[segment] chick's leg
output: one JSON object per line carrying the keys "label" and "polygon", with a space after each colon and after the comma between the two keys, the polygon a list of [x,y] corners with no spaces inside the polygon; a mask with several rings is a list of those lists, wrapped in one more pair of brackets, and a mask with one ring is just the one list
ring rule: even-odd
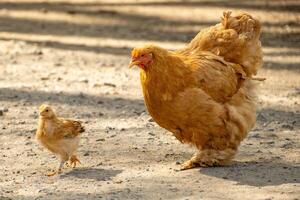
{"label": "chick's leg", "polygon": [[206,149],[202,150],[194,155],[191,159],[183,163],[181,167],[181,170],[185,170],[190,169],[197,167],[206,167],[221,166],[229,164],[230,161],[234,156],[236,152],[236,150],[229,148],[228,149],[222,150]]}
{"label": "chick's leg", "polygon": [[53,172],[48,173],[47,176],[53,176],[57,174],[60,174],[62,171],[62,169],[64,165],[68,158],[67,156],[62,156],[64,157],[61,157],[59,166],[57,170]]}
{"label": "chick's leg", "polygon": [[70,164],[74,169],[76,166],[77,162],[81,164],[80,160],[78,159],[76,155],[72,155],[70,158]]}

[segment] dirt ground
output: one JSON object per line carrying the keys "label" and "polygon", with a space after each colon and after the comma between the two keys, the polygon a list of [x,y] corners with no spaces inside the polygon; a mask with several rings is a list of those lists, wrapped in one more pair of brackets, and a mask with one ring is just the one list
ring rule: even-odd
{"label": "dirt ground", "polygon": [[[109,1],[25,0],[6,1],[2,0],[0,4],[0,162],[0,200],[19,199],[194,199],[293,200],[300,199],[300,13],[300,3],[296,1],[163,1],[129,1],[113,0]],[[257,125],[243,142],[233,164],[229,167],[201,168],[178,172],[181,163],[189,158],[196,151],[191,147],[180,144],[176,139],[152,121],[144,106],[137,69],[133,70],[128,69],[130,50],[137,45],[153,43],[172,49],[183,47],[200,29],[217,23],[224,10],[246,11],[260,18],[263,23],[262,41],[264,54],[264,65],[258,75],[268,79],[258,86],[258,102]],[[75,118],[84,122],[87,131],[83,134],[78,153],[82,163],[76,170],[66,169],[64,174],[50,178],[43,175],[49,170],[58,167],[58,159],[35,142],[34,136],[37,126],[38,106],[45,102],[51,104],[62,117]]]}

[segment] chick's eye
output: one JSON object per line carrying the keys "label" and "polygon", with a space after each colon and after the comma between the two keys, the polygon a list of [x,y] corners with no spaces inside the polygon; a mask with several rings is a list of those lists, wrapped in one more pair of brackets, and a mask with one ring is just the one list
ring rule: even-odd
{"label": "chick's eye", "polygon": [[47,109],[44,111],[48,112],[50,110]]}

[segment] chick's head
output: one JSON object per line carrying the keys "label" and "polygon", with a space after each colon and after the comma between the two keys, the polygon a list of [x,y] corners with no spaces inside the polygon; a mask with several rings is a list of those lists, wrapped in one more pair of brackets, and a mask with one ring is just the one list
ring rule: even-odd
{"label": "chick's head", "polygon": [[43,104],[43,106],[42,104],[39,108],[39,115],[42,117],[47,118],[51,118],[55,116],[55,114],[52,108],[48,105]]}

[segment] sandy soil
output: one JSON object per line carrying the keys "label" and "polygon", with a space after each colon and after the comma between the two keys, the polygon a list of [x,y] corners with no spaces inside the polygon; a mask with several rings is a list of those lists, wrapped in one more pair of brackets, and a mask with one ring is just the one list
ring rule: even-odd
{"label": "sandy soil", "polygon": [[[2,0],[0,4],[0,148],[0,199],[158,199],[234,199],[295,200],[300,198],[300,24],[300,3],[294,1],[203,1],[116,1],[24,1],[10,1]],[[247,11],[260,18],[263,23],[264,68],[258,74],[268,80],[258,86],[258,118],[257,125],[242,144],[232,167],[201,168],[184,171],[178,171],[180,163],[189,158],[196,149],[181,144],[172,136],[153,122],[145,109],[139,83],[138,70],[131,70],[127,68],[130,50],[134,46],[147,43],[155,43],[168,48],[180,48],[187,42],[202,28],[216,23],[224,10]],[[50,178],[43,175],[48,170],[57,167],[58,160],[38,145],[34,139],[38,116],[37,111],[39,105],[44,102],[50,103],[64,117],[80,119],[85,123],[86,131],[83,135],[79,151],[82,164],[76,170],[66,169],[62,175]]]}

